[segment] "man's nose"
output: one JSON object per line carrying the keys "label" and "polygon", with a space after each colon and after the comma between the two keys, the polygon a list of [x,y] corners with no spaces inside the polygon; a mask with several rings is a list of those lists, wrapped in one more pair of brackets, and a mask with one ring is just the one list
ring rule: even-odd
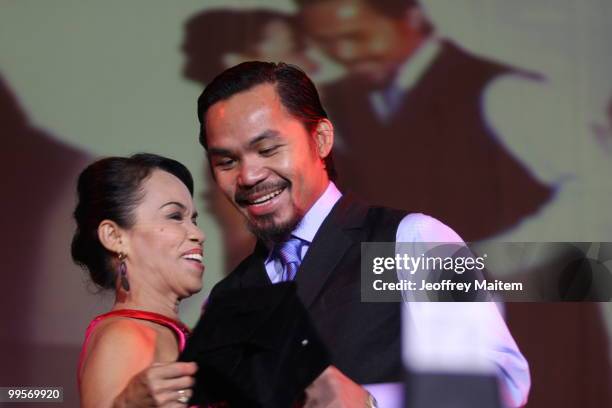
{"label": "man's nose", "polygon": [[264,167],[256,160],[243,160],[240,166],[240,171],[238,175],[238,184],[242,187],[251,187],[255,185],[264,179],[266,172]]}

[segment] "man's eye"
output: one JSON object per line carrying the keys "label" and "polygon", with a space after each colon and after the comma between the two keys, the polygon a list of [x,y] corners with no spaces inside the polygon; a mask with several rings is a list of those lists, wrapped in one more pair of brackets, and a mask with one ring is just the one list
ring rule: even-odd
{"label": "man's eye", "polygon": [[260,150],[259,153],[264,156],[270,156],[274,154],[277,150],[279,146],[273,146],[271,147],[265,148]]}
{"label": "man's eye", "polygon": [[215,166],[218,167],[225,168],[229,168],[233,166],[235,162],[235,160],[230,158],[225,158],[227,159],[221,159],[217,161],[216,160]]}

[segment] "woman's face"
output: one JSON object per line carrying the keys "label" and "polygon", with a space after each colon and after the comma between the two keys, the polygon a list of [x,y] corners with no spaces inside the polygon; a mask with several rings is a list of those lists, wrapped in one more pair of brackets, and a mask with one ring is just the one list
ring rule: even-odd
{"label": "woman's face", "polygon": [[186,186],[176,176],[161,170],[154,170],[148,179],[143,182],[144,197],[134,211],[135,224],[126,231],[128,278],[131,286],[136,283],[140,287],[145,287],[163,295],[175,294],[180,298],[184,298],[201,290],[204,267],[202,260],[202,246],[205,236],[195,223],[197,215],[192,198]]}

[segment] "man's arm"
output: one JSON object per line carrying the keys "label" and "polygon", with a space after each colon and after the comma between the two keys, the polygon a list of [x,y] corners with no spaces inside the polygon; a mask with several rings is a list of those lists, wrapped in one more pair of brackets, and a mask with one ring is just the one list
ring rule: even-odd
{"label": "man's arm", "polygon": [[[495,373],[500,381],[500,390],[504,403],[512,408],[525,405],[531,384],[528,363],[519,350],[502,317],[496,303],[488,302],[405,302],[403,312],[403,352],[404,364],[416,370],[434,372]],[[409,214],[400,223],[396,236],[397,243],[408,243],[401,245],[402,251],[406,251],[406,244],[413,256],[420,256],[433,246],[428,243],[463,243],[462,239],[450,228],[432,217],[421,214]]]}

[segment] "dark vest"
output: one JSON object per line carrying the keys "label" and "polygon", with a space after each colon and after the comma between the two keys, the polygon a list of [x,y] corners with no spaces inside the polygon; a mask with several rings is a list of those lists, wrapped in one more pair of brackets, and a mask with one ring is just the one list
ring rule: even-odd
{"label": "dark vest", "polygon": [[[335,206],[318,231],[298,271],[296,279],[299,297],[307,308],[323,340],[330,350],[333,364],[354,381],[362,384],[395,381],[401,380],[401,332],[400,305],[396,303],[361,303],[360,298],[360,258],[361,242],[394,242],[397,228],[406,212],[377,207],[369,207],[350,197],[344,196]],[[211,301],[219,290],[271,284],[263,265],[268,253],[263,244],[258,244],[253,254],[246,258],[231,274],[216,285],[211,294]]]}
{"label": "dark vest", "polygon": [[415,86],[407,92],[399,110],[388,123],[383,123],[375,115],[370,106],[368,96],[372,90],[349,78],[329,87],[324,93],[326,106],[343,142],[343,148],[336,150],[335,157],[342,188],[351,190],[370,202],[394,208],[402,208],[424,213],[439,219],[453,228],[468,242],[488,237],[516,224],[524,217],[534,213],[552,196],[552,190],[534,177],[516,156],[507,150],[487,124],[483,116],[482,96],[487,86],[503,74],[512,73],[526,80],[536,80],[537,76],[471,55],[448,42],[443,42],[440,52]]}

